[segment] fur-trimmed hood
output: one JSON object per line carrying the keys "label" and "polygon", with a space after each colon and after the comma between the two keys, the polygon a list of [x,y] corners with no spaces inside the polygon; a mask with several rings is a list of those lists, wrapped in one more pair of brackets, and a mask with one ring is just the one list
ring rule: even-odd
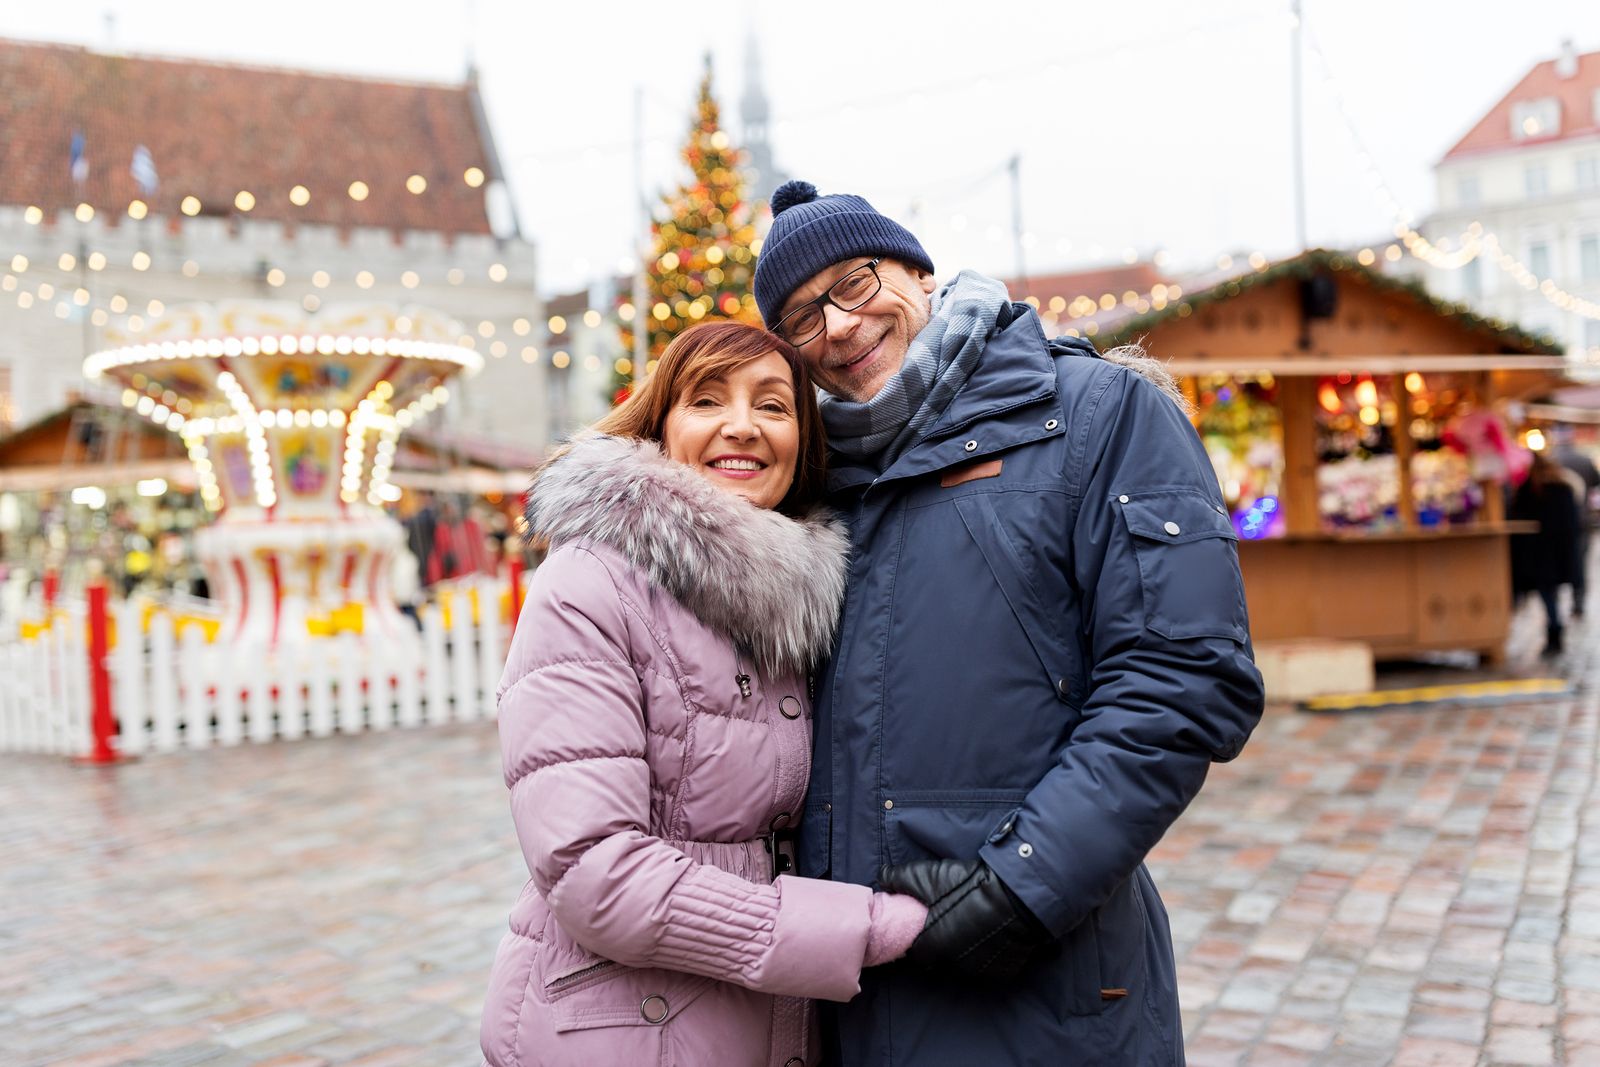
{"label": "fur-trimmed hood", "polygon": [[528,538],[558,544],[582,538],[612,546],[704,623],[748,649],[764,672],[806,672],[829,651],[840,611],[848,562],[848,540],[842,524],[821,507],[800,521],[756,506],[713,485],[690,467],[667,458],[656,443],[593,434],[579,439],[538,475],[527,499]]}

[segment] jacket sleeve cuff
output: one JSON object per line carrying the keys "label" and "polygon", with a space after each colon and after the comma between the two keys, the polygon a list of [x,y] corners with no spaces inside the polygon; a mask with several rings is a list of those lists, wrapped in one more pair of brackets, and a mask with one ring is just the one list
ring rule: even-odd
{"label": "jacket sleeve cuff", "polygon": [[1008,836],[1001,841],[989,843],[979,850],[979,858],[991,868],[1008,889],[1012,891],[1052,936],[1058,938],[1065,935],[1082,915],[1063,906],[1060,897],[1046,881],[1044,872],[1031,865],[1030,858],[1018,854],[1018,837]]}
{"label": "jacket sleeve cuff", "polygon": [[763,990],[782,995],[802,996],[844,1002],[860,992],[859,980],[870,931],[871,889],[862,885],[780,875],[776,882],[781,895],[771,948],[763,969],[767,978],[759,985]]}

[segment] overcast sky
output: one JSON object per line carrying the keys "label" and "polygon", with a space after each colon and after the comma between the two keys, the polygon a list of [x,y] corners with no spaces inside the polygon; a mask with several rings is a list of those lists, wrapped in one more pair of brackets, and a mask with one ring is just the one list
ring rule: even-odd
{"label": "overcast sky", "polygon": [[[610,0],[287,0],[247,5],[201,0],[0,0],[0,35],[135,51],[449,82],[474,58],[525,232],[540,247],[542,291],[569,291],[619,266],[635,245],[632,147],[634,86],[644,87],[645,183],[652,192],[670,187],[686,173],[676,154],[690,115],[703,54],[712,51],[725,120],[736,140],[749,40],[758,39],[779,167],[828,191],[855,191],[914,226],[943,275],[965,266],[1008,276],[1015,268],[1008,158],[1020,153],[1027,270],[1036,273],[1168,250],[1175,268],[1206,263],[1222,251],[1286,253],[1295,245],[1291,148],[1289,0],[968,3],[813,0],[805,4],[681,5]],[[1432,165],[1532,64],[1555,55],[1566,36],[1583,52],[1600,48],[1600,4],[1587,0],[1303,0],[1307,38],[1304,111],[1310,243],[1345,244],[1385,240],[1393,224],[1372,190],[1323,76],[1325,55],[1358,135],[1401,201],[1423,216],[1434,204]]]}

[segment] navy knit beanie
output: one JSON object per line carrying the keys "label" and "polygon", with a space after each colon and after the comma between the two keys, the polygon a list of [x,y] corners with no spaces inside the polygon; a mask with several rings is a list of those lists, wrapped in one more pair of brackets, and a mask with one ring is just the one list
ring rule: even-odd
{"label": "navy knit beanie", "polygon": [[829,267],[858,256],[885,256],[934,274],[933,262],[916,238],[904,227],[876,211],[863,197],[846,194],[819,195],[814,184],[796,180],[781,185],[770,200],[774,218],[762,245],[752,288],[761,314],[768,328],[776,324],[783,306],[793,291]]}

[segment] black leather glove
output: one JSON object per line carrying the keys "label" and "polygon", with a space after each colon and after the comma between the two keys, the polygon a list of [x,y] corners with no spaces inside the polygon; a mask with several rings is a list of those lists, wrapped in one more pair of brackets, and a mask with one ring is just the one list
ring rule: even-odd
{"label": "black leather glove", "polygon": [[907,960],[931,970],[972,978],[987,983],[1005,983],[1020,973],[1037,952],[1053,940],[1044,926],[983,861],[929,860],[881,867],[879,880],[882,890],[912,895],[930,908],[926,924],[906,955]]}

